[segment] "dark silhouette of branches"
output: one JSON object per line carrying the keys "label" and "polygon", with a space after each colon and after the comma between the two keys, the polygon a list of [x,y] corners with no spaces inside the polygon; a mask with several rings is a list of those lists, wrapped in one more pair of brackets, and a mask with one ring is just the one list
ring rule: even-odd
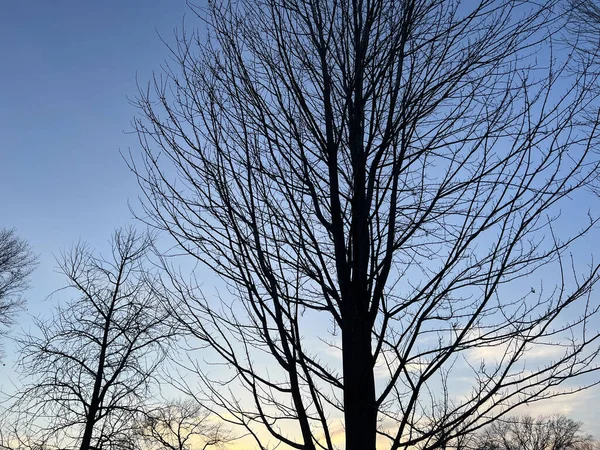
{"label": "dark silhouette of branches", "polygon": [[600,4],[595,0],[569,0],[568,5],[568,9],[571,15],[571,23],[575,25],[575,30],[580,39],[576,44],[576,48],[583,49],[590,51],[597,52],[600,48]]}
{"label": "dark silhouette of branches", "polygon": [[129,436],[135,415],[148,399],[156,372],[175,336],[173,328],[154,288],[155,279],[145,268],[145,259],[153,241],[148,235],[140,235],[131,229],[115,231],[111,244],[111,252],[108,259],[95,254],[84,244],[78,244],[61,258],[60,269],[67,279],[66,292],[74,292],[75,298],[56,307],[51,316],[36,319],[34,331],[19,339],[20,353],[19,367],[24,377],[24,386],[15,396],[10,410],[14,433],[24,443],[43,443],[45,448],[122,449]]}
{"label": "dark silhouette of branches", "polygon": [[[590,77],[597,77],[600,72],[600,4],[595,0],[567,0],[565,10],[569,18],[565,36],[567,47],[573,54],[574,63],[572,68],[576,73],[585,74]],[[600,185],[597,180],[590,186],[596,196],[600,196]],[[598,93],[600,86],[598,83],[589,85],[589,89],[593,89]],[[587,119],[594,123],[597,118],[593,115]]]}
{"label": "dark silhouette of branches", "polygon": [[557,415],[533,417],[527,416],[513,417],[494,422],[486,428],[475,440],[475,445],[469,448],[480,450],[582,450],[596,447],[597,443],[592,436],[582,432],[582,424],[562,415]]}
{"label": "dark silhouette of branches", "polygon": [[[207,40],[182,31],[172,49],[172,62],[137,98],[140,116],[135,122],[144,155],[129,162],[145,194],[143,220],[169,233],[184,252],[206,265],[227,282],[229,290],[219,301],[209,298],[165,261],[165,297],[173,300],[172,314],[220,366],[189,362],[212,401],[211,411],[253,436],[261,449],[271,440],[298,449],[361,449],[437,448],[476,430],[520,405],[585,388],[598,380],[587,375],[597,370],[598,329],[592,325],[600,307],[593,293],[600,267],[585,256],[570,256],[576,243],[595,229],[598,218],[580,207],[586,186],[598,176],[598,160],[591,147],[597,137],[596,122],[581,119],[597,112],[596,94],[588,87],[597,81],[586,70],[574,76],[553,50],[555,33],[566,21],[555,1],[480,0],[475,2],[359,0],[218,0],[197,11],[208,24]],[[197,388],[181,380],[180,387],[193,393]],[[526,356],[545,353],[544,360]],[[569,219],[560,213],[568,205]]]}
{"label": "dark silhouette of branches", "polygon": [[36,258],[27,242],[16,236],[15,230],[9,229],[0,229],[0,334],[4,334],[7,327],[11,325],[14,319],[14,314],[23,306],[23,301],[20,295],[28,286],[29,277],[35,267]]}
{"label": "dark silhouette of branches", "polygon": [[233,440],[232,434],[226,430],[222,421],[211,420],[210,412],[193,400],[177,401],[155,407],[149,411],[144,412],[136,433],[138,437],[140,448],[151,450],[204,450],[210,447],[225,448],[227,443]]}

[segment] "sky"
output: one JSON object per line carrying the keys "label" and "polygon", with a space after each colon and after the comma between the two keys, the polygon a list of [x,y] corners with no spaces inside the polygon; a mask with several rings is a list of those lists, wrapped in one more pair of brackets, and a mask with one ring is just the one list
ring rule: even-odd
{"label": "sky", "polygon": [[[30,316],[47,312],[59,299],[46,300],[49,294],[64,285],[64,280],[56,270],[56,257],[81,239],[100,251],[107,249],[112,230],[134,223],[130,207],[136,203],[139,192],[136,180],[120,154],[139,148],[130,122],[137,112],[127,99],[136,96],[138,82],[145,84],[168,56],[168,50],[161,39],[173,42],[174,28],[194,17],[184,0],[108,0],[83,2],[78,0],[2,0],[0,4],[0,169],[0,228],[15,228],[18,236],[28,241],[40,262],[33,275],[30,288],[26,293],[27,311],[20,315],[15,332],[30,325]],[[0,390],[10,376],[15,354],[5,338],[5,366],[0,368]],[[190,21],[195,27],[199,21]]]}
{"label": "sky", "polygon": [[[47,296],[62,285],[62,278],[56,271],[55,257],[80,239],[99,249],[106,248],[111,232],[117,227],[135,223],[130,208],[136,206],[140,188],[124,162],[120,152],[139,151],[136,135],[132,133],[131,121],[136,112],[128,99],[137,95],[136,79],[143,85],[168,57],[168,51],[161,39],[173,42],[173,29],[184,22],[195,27],[200,25],[186,5],[185,0],[1,0],[0,5],[0,193],[0,228],[16,228],[18,235],[29,242],[40,260],[27,294],[28,311],[20,316],[20,327],[27,327],[29,314],[36,314],[49,308]],[[600,422],[593,420],[593,412],[600,398],[599,390],[595,389],[569,398],[559,398],[552,403],[532,406],[528,413],[566,412],[576,419],[585,421],[590,431]],[[8,355],[6,368],[0,368],[0,388],[11,367],[10,344],[6,344]]]}
{"label": "sky", "polygon": [[128,170],[120,154],[136,148],[137,141],[130,122],[136,112],[127,99],[136,95],[136,78],[144,84],[166,58],[168,51],[159,36],[172,41],[174,28],[181,25],[184,15],[191,16],[184,0],[87,1],[65,0],[0,1],[0,54],[2,58],[0,83],[0,227],[16,228],[18,235],[30,243],[41,259],[32,288],[28,293],[30,307],[34,309],[46,295],[61,283],[54,271],[54,256],[80,238],[95,247],[105,247],[113,228],[133,222],[128,204],[135,200],[139,192],[135,178]]}

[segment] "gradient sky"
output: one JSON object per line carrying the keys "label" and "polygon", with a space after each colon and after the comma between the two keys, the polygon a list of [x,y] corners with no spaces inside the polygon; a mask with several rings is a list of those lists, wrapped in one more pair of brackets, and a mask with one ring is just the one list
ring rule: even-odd
{"label": "gradient sky", "polygon": [[118,0],[84,1],[77,0],[35,1],[8,0],[0,2],[0,53],[2,60],[0,77],[0,227],[16,227],[18,235],[29,241],[40,257],[40,264],[28,295],[30,307],[34,308],[52,289],[60,286],[60,277],[53,273],[54,255],[81,238],[97,248],[105,245],[113,228],[132,221],[128,201],[135,201],[138,194],[137,185],[118,152],[136,148],[137,142],[130,123],[135,111],[126,98],[136,95],[136,75],[143,84],[166,58],[168,51],[158,36],[172,41],[174,28],[181,25],[185,13],[191,19],[185,0]]}
{"label": "gradient sky", "polygon": [[[16,228],[19,236],[27,240],[39,256],[40,263],[32,280],[32,287],[27,293],[29,313],[35,314],[50,307],[44,298],[64,283],[55,270],[54,256],[81,238],[99,249],[105,248],[113,228],[133,222],[128,202],[135,204],[139,192],[137,183],[120,156],[120,152],[137,151],[138,145],[130,123],[135,111],[127,99],[136,95],[136,76],[143,85],[169,54],[159,35],[168,42],[173,42],[173,29],[185,22],[193,27],[200,25],[186,5],[185,0],[0,0],[0,168],[0,227]],[[593,412],[600,397],[597,389],[569,398],[558,399],[551,405],[534,405],[528,413],[568,412],[573,418],[587,421],[590,431],[594,431]],[[9,352],[4,371],[0,367],[0,389],[11,362],[10,345],[6,342]],[[22,314],[20,326],[27,327],[27,314]]]}
{"label": "gradient sky", "polygon": [[[30,326],[29,315],[48,311],[58,300],[44,301],[49,294],[64,285],[64,280],[56,271],[55,257],[81,239],[100,250],[107,249],[111,233],[117,227],[133,223],[128,203],[135,203],[139,192],[136,182],[119,153],[137,150],[137,140],[130,123],[136,112],[127,99],[136,95],[136,78],[145,84],[168,56],[168,50],[160,39],[173,42],[173,30],[185,21],[198,26],[184,0],[111,0],[91,1],[69,0],[1,0],[0,7],[0,228],[16,228],[18,235],[28,241],[39,256],[39,263],[26,296],[28,311],[20,315],[16,330]],[[0,368],[0,390],[10,386],[15,353],[9,341],[3,339],[6,352],[5,366]]]}

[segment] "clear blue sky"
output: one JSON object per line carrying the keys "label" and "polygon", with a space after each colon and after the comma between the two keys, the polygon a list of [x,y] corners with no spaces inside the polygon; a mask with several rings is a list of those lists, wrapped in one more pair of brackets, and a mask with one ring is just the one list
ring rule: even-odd
{"label": "clear blue sky", "polygon": [[54,254],[81,238],[97,248],[105,245],[113,228],[131,222],[128,200],[135,201],[139,192],[134,178],[118,153],[138,145],[130,124],[135,111],[126,98],[136,95],[136,73],[141,82],[145,82],[167,57],[168,51],[158,36],[172,42],[174,28],[181,25],[185,15],[192,26],[199,25],[183,0],[100,0],[92,1],[70,0],[2,0],[0,4],[0,157],[0,227],[16,227],[19,235],[29,241],[41,259],[28,295],[30,308],[35,310],[47,294],[61,284],[61,278],[54,273]]}

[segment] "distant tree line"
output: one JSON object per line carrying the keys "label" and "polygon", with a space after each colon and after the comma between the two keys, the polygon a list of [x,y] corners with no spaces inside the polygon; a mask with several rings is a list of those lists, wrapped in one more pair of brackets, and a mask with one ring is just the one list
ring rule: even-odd
{"label": "distant tree line", "polygon": [[575,421],[563,415],[546,415],[535,417],[524,415],[525,416],[510,417],[493,422],[477,435],[470,437],[470,442],[463,447],[475,450],[596,450],[600,448],[598,442],[590,435],[583,432],[581,423]]}

